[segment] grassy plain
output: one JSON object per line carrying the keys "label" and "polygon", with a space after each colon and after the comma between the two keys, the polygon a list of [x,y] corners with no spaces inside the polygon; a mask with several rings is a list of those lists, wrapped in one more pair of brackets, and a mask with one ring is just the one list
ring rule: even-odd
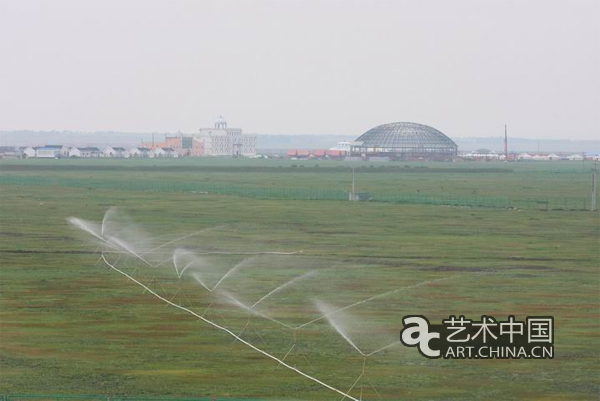
{"label": "grassy plain", "polygon": [[[340,397],[287,370],[181,311],[168,307],[116,273],[98,264],[97,249],[65,222],[70,215],[99,222],[108,208],[116,205],[151,234],[171,238],[218,225],[232,228],[200,237],[193,245],[205,249],[221,249],[225,244],[238,249],[265,250],[280,249],[305,251],[299,262],[317,267],[324,283],[337,283],[338,301],[334,295],[327,301],[343,305],[357,295],[419,285],[374,303],[359,312],[398,335],[403,315],[423,314],[436,323],[452,314],[478,318],[484,314],[504,320],[510,313],[521,319],[531,315],[555,316],[555,358],[551,360],[426,360],[414,348],[396,347],[367,362],[365,378],[352,393],[365,399],[536,399],[559,400],[597,399],[600,391],[600,222],[598,212],[515,210],[326,201],[266,200],[204,194],[3,185],[0,192],[0,394],[23,393],[91,394],[168,397],[228,396],[249,398],[322,400]],[[91,160],[1,161],[1,175],[149,180],[206,180],[234,185],[347,189],[351,179],[346,165],[337,162],[218,160],[173,160],[99,161]],[[515,196],[566,197],[589,193],[589,164],[401,164],[396,172],[396,164],[358,168],[357,179],[362,189],[371,191],[470,194],[493,196],[510,193]],[[362,360],[323,320],[298,334],[299,347],[285,360],[346,390],[360,374]],[[243,274],[229,284],[251,300],[283,274],[289,261],[269,270],[259,267],[248,290]],[[290,335],[274,325],[260,324],[247,338],[272,348],[282,358]],[[227,315],[228,324],[241,330],[248,318],[245,314]],[[288,318],[294,321],[310,311],[291,309]],[[402,171],[404,165],[433,169],[420,172]],[[292,293],[286,299],[293,304],[299,295]],[[513,171],[480,172],[495,168]],[[312,288],[300,287],[307,294]]]}
{"label": "grassy plain", "polygon": [[4,174],[15,176],[40,177],[48,178],[61,177],[85,179],[107,179],[115,181],[146,180],[178,182],[191,182],[214,183],[253,187],[306,188],[340,190],[349,190],[351,186],[351,169],[355,166],[357,190],[384,193],[439,195],[507,197],[521,199],[539,199],[565,197],[574,198],[589,198],[591,162],[539,162],[508,164],[502,163],[427,163],[417,162],[373,163],[330,161],[215,159],[187,158],[189,159],[85,160],[78,159],[44,160],[4,160],[1,164]]}

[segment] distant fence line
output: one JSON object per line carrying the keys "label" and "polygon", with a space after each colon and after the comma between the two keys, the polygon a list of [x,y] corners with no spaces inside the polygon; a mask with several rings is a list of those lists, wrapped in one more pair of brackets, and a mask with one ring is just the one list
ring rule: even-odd
{"label": "distant fence line", "polygon": [[52,401],[68,400],[103,401],[260,401],[260,399],[240,398],[209,397],[193,398],[162,398],[140,397],[127,397],[98,395],[58,395],[28,394],[16,394],[14,395],[0,395],[0,401],[41,401],[45,400]]}
{"label": "distant fence line", "polygon": [[[146,191],[203,193],[270,199],[305,200],[336,200],[341,201],[350,199],[348,191],[310,188],[252,187],[196,182],[187,182],[152,180],[127,180],[86,179],[55,177],[29,177],[0,175],[0,185],[29,185],[51,187],[62,187]],[[371,193],[370,201],[377,202],[400,204],[420,204],[477,207],[553,210],[589,210],[590,204],[590,199],[581,197],[577,198],[557,197],[541,199],[518,199],[480,196],[476,197],[469,197],[446,195],[402,194],[392,193]]]}

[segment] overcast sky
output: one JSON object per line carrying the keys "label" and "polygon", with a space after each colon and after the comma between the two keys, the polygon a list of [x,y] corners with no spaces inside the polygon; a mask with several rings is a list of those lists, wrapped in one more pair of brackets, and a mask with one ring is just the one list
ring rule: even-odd
{"label": "overcast sky", "polygon": [[231,126],[262,134],[339,134],[357,136],[375,125],[397,121],[412,121],[430,125],[453,137],[502,135],[505,122],[514,137],[596,139],[600,134],[600,1],[483,1],[282,1],[64,1],[0,0],[0,130],[106,130],[144,132],[194,132],[200,127],[211,126],[216,116],[223,114]]}

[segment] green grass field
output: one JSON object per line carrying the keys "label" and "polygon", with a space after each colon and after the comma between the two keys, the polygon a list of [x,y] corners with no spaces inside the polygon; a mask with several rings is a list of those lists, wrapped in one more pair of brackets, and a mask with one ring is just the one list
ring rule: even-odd
{"label": "green grass field", "polygon": [[[110,206],[116,206],[151,235],[166,241],[201,229],[218,228],[184,240],[186,248],[210,250],[303,250],[302,255],[259,259],[223,284],[227,290],[248,301],[255,300],[291,274],[315,269],[320,280],[308,280],[280,294],[277,304],[264,306],[269,316],[296,324],[316,316],[307,299],[312,293],[339,307],[371,295],[399,288],[408,289],[363,305],[354,312],[361,328],[357,336],[367,349],[386,336],[398,337],[404,315],[423,314],[436,323],[454,313],[476,319],[485,314],[504,321],[510,313],[522,320],[531,315],[555,316],[555,358],[551,360],[427,360],[414,349],[398,345],[366,361],[364,379],[351,391],[364,399],[404,399],[427,400],[504,399],[577,400],[598,399],[600,384],[600,221],[598,213],[392,204],[367,202],[279,200],[180,192],[121,190],[4,184],[0,191],[0,394],[98,394],[116,396],[189,397],[206,396],[298,400],[327,400],[341,397],[280,366],[188,314],[167,305],[98,261],[97,247],[66,222],[71,215],[99,223]],[[270,160],[183,159],[179,160],[98,160],[0,161],[1,176],[92,179],[123,180],[205,181],[250,187],[348,189],[351,180],[347,163]],[[589,196],[591,164],[562,163],[472,164],[419,163],[356,164],[358,189],[375,192],[554,198]],[[297,345],[285,361],[346,391],[361,373],[364,360],[323,320],[297,332]],[[162,280],[161,292],[178,302],[200,309],[215,301],[191,281],[180,287],[169,269],[158,273],[125,263],[125,267],[149,284],[153,276]],[[293,337],[289,330],[253,316],[251,329],[243,337],[283,358]],[[207,316],[241,332],[250,317],[217,300]],[[226,258],[218,262],[225,265],[240,261]]]}

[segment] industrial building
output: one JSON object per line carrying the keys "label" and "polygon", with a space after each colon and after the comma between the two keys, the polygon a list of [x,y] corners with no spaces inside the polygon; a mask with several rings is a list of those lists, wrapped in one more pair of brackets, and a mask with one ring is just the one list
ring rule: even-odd
{"label": "industrial building", "polygon": [[441,161],[451,161],[456,157],[458,147],[455,142],[441,132],[429,126],[410,122],[396,122],[377,126],[366,132],[351,143],[349,157],[376,160],[418,160]]}

